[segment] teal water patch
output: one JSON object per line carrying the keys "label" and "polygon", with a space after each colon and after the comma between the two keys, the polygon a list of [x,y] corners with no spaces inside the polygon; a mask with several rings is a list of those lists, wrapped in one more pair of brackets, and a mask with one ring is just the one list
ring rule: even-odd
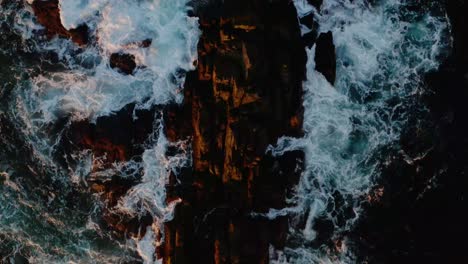
{"label": "teal water patch", "polygon": [[[0,188],[1,193],[0,198],[0,249],[2,260],[8,262],[20,258],[25,259],[30,263],[64,263],[68,262],[91,263],[113,263],[125,260],[137,262],[137,258],[131,258],[131,247],[125,246],[125,242],[112,239],[110,235],[100,230],[99,225],[93,221],[93,214],[100,210],[93,211],[92,204],[84,193],[75,193],[76,197],[71,202],[69,197],[64,197],[56,191],[50,190],[45,186],[36,186],[36,188],[25,187],[28,183],[19,179],[14,173],[2,172],[3,178]],[[70,204],[78,202],[78,206]]]}

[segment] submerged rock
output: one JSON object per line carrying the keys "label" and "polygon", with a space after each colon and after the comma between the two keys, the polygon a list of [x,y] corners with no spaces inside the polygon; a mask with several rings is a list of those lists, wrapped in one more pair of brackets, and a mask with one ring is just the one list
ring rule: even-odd
{"label": "submerged rock", "polygon": [[115,53],[111,54],[109,63],[111,68],[119,70],[120,72],[128,75],[133,73],[136,67],[135,56],[130,54],[120,53]]}

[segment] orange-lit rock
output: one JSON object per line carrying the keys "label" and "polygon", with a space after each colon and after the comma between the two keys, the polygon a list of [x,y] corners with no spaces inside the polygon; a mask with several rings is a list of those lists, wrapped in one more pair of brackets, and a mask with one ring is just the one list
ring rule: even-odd
{"label": "orange-lit rock", "polygon": [[99,157],[105,156],[106,160],[111,163],[115,161],[124,161],[128,159],[126,155],[126,147],[122,145],[113,144],[109,139],[103,138],[94,140],[87,135],[83,137],[82,145],[86,148],[92,149],[94,154]]}
{"label": "orange-lit rock", "polygon": [[47,37],[51,38],[55,36],[58,36],[66,38],[71,38],[76,44],[81,45],[86,45],[88,42],[88,28],[85,24],[81,25],[75,29],[68,30],[64,28],[61,22],[60,15],[60,11],[58,5],[58,0],[51,0],[39,1],[33,1],[32,7],[39,23],[45,27]]}
{"label": "orange-lit rock", "polygon": [[[136,111],[137,119],[133,118],[134,106],[130,105],[112,115],[98,118],[94,124],[87,121],[73,122],[65,128],[58,129],[65,129],[61,144],[63,153],[57,153],[57,157],[66,157],[64,162],[74,159],[71,155],[87,150],[91,153],[92,163],[91,175],[86,178],[89,189],[101,198],[105,205],[102,216],[103,224],[114,231],[114,235],[122,237],[127,236],[135,237],[144,235],[147,226],[152,225],[152,218],[148,215],[141,218],[129,215],[124,215],[114,210],[119,201],[138,180],[131,177],[127,179],[118,175],[119,171],[114,169],[114,164],[127,161],[142,154],[144,150],[142,144],[153,131],[153,125],[156,109]],[[104,177],[92,176],[106,170],[110,171]]]}
{"label": "orange-lit rock", "polygon": [[110,57],[110,64],[111,68],[117,69],[119,71],[124,74],[132,74],[137,66],[135,60],[135,56],[130,54],[120,53],[112,53]]}
{"label": "orange-lit rock", "polygon": [[385,188],[383,187],[377,187],[370,191],[370,192],[367,197],[368,202],[371,203],[380,203],[383,196],[384,196],[384,192]]}
{"label": "orange-lit rock", "polygon": [[[178,109],[172,109],[165,115],[166,134],[170,140],[192,139],[193,172],[178,176],[179,183],[173,182],[173,187],[184,201],[176,207],[174,220],[166,224],[166,238],[161,256],[166,263],[268,263],[268,249],[270,244],[279,248],[284,244],[287,228],[287,217],[271,220],[250,217],[251,212],[265,212],[272,208],[284,208],[287,191],[298,182],[299,173],[295,168],[300,165],[304,154],[294,151],[278,159],[265,153],[269,144],[275,144],[280,136],[302,136],[302,82],[305,77],[306,56],[302,42],[294,6],[287,0],[270,1],[226,0],[216,12],[210,13],[210,7],[204,7],[198,14],[203,34],[198,46],[199,57],[196,71],[187,74],[184,104]],[[189,128],[180,124],[190,124]]]}

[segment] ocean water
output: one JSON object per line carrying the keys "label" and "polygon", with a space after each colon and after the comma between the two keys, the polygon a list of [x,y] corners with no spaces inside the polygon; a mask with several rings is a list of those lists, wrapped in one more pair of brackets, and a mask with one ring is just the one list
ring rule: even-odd
{"label": "ocean water", "polygon": [[[134,104],[136,110],[151,110],[156,106],[181,102],[185,72],[194,70],[199,34],[197,18],[187,16],[189,0],[60,0],[61,22],[67,30],[86,22],[95,41],[85,47],[79,47],[65,39],[46,40],[39,35],[43,29],[34,17],[31,6],[34,0],[0,0],[0,66],[0,227],[0,263],[158,263],[153,252],[162,241],[156,239],[162,231],[160,225],[171,219],[174,206],[180,201],[166,202],[166,186],[170,172],[177,174],[180,168],[191,165],[189,141],[170,143],[164,136],[161,114],[155,115],[152,132],[145,141],[142,155],[127,162],[114,162],[111,167],[99,167],[100,160],[87,150],[71,154],[72,160],[64,167],[56,161],[64,133],[71,123],[79,121],[94,122],[100,117],[110,116],[130,104]],[[332,31],[337,55],[337,80],[333,86],[314,68],[315,46],[308,50],[307,79],[304,83],[304,138],[282,138],[267,150],[277,156],[292,150],[303,150],[306,155],[305,169],[292,197],[288,199],[290,207],[273,209],[265,216],[272,218],[282,215],[290,215],[290,228],[286,249],[270,249],[272,263],[355,263],[355,253],[347,236],[364,212],[363,204],[367,202],[391,151],[399,151],[399,138],[412,116],[425,110],[421,100],[424,89],[423,75],[437,68],[451,45],[448,20],[442,6],[410,0],[324,0],[319,11],[304,0],[293,0],[300,18],[313,12],[319,32]],[[118,214],[138,218],[150,215],[154,221],[143,234],[128,238],[117,237],[103,226],[101,216],[105,206],[98,194],[89,193],[88,179],[108,180],[114,177],[139,179],[111,210]],[[109,59],[112,53],[125,53],[135,56],[137,68],[133,75],[124,75],[110,68]],[[151,46],[144,48],[138,44],[151,38]],[[177,149],[177,155],[167,155],[168,147]],[[301,24],[302,34],[312,30]],[[324,234],[324,222],[328,231]]]}
{"label": "ocean water", "polygon": [[[163,134],[162,115],[155,115],[153,131],[145,142],[142,155],[127,162],[114,162],[111,168],[99,167],[99,159],[89,151],[73,152],[67,167],[60,165],[57,159],[64,133],[71,123],[79,121],[94,122],[100,117],[110,116],[130,104],[135,105],[135,110],[152,110],[156,106],[181,102],[185,73],[195,69],[199,31],[197,18],[188,16],[188,0],[111,1],[59,0],[61,22],[67,30],[86,22],[95,41],[85,47],[79,47],[67,39],[55,38],[47,41],[39,33],[44,29],[36,20],[31,5],[34,0],[23,1],[0,1],[0,33],[6,41],[0,44],[1,77],[5,84],[1,93],[0,190],[0,262],[13,263],[74,263],[157,263],[155,249],[161,241],[155,239],[161,231],[161,223],[171,219],[176,200],[167,205],[165,187],[171,172],[177,174],[179,168],[190,165],[190,148],[187,142],[169,143]],[[145,235],[128,238],[115,237],[110,230],[102,228],[100,214],[105,206],[99,195],[90,193],[87,187],[87,179],[109,180],[112,176],[136,178],[138,183],[126,193],[112,210],[116,213],[135,218],[150,214],[154,223],[147,228]],[[138,67],[132,75],[123,75],[110,67],[109,59],[112,53],[132,54]],[[176,155],[165,155],[168,145],[179,150]],[[147,47],[141,47],[140,43],[149,39],[152,43]]]}
{"label": "ocean water", "polygon": [[[323,75],[315,70],[315,46],[308,50],[307,79],[304,83],[304,124],[305,136],[301,138],[281,138],[276,145],[268,148],[274,155],[281,155],[288,151],[300,149],[306,153],[305,169],[293,196],[289,200],[291,207],[282,209],[272,209],[267,216],[273,218],[279,215],[291,215],[291,223],[287,245],[284,250],[270,249],[271,263],[355,263],[355,253],[351,250],[352,242],[345,235],[352,231],[354,225],[364,213],[363,204],[369,202],[370,192],[376,186],[381,170],[391,152],[399,150],[399,138],[410,117],[425,110],[420,98],[424,92],[424,74],[437,68],[451,46],[450,26],[443,7],[435,3],[425,5],[414,1],[384,0],[373,1],[355,0],[324,0],[319,11],[304,0],[294,0],[300,18],[313,13],[319,32],[332,32],[336,48],[337,78],[335,85],[330,84]],[[312,30],[302,24],[302,34]],[[324,230],[316,226],[327,226],[327,234],[321,234]]]}

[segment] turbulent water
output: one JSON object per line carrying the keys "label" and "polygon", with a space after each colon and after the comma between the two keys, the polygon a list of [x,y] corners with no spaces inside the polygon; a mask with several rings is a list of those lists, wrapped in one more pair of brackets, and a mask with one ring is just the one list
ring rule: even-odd
{"label": "turbulent water", "polygon": [[[62,23],[67,30],[86,22],[96,41],[85,47],[79,47],[67,39],[55,38],[49,42],[38,36],[43,28],[36,20],[31,7],[32,1],[1,1],[0,19],[3,42],[0,46],[0,57],[2,84],[0,159],[0,262],[23,263],[26,259],[31,263],[110,263],[137,262],[154,263],[156,237],[163,222],[171,218],[175,202],[166,205],[165,185],[171,172],[190,164],[190,155],[183,141],[174,145],[182,151],[169,157],[165,153],[169,143],[161,132],[164,125],[160,115],[155,116],[153,131],[144,144],[144,154],[127,162],[114,162],[112,168],[100,166],[99,159],[89,151],[83,151],[66,156],[68,168],[58,165],[57,159],[64,133],[71,124],[83,120],[94,122],[100,117],[110,116],[130,104],[135,105],[135,111],[180,101],[185,72],[193,69],[197,55],[196,48],[199,36],[198,19],[187,15],[187,0],[115,1],[60,0],[59,5]],[[138,218],[150,213],[154,221],[143,237],[138,236],[128,240],[114,236],[111,231],[101,228],[99,215],[104,206],[99,194],[91,194],[86,186],[89,178],[105,182],[117,173],[121,179],[134,177],[139,181],[121,198],[113,209],[116,213]],[[133,55],[138,66],[133,75],[124,75],[110,68],[109,63],[110,54],[122,52]],[[148,48],[137,44],[148,39],[152,41]]]}
{"label": "turbulent water", "polygon": [[[324,0],[319,11],[303,0],[294,0],[300,18],[312,13],[318,25],[318,32],[332,32],[337,56],[337,79],[335,85],[331,85],[322,74],[315,70],[315,46],[308,50],[307,79],[304,83],[304,123],[305,137],[300,139],[282,138],[270,151],[277,155],[296,149],[304,150],[306,157],[305,170],[293,196],[290,200],[292,207],[281,210],[271,210],[269,217],[287,214],[292,216],[288,245],[284,251],[271,250],[272,263],[352,263],[356,261],[352,245],[346,234],[352,231],[353,226],[364,212],[362,205],[372,201],[371,191],[375,191],[376,184],[383,166],[391,160],[391,152],[399,150],[399,138],[409,119],[425,109],[421,103],[421,95],[424,91],[424,74],[437,68],[450,45],[448,20],[442,7],[437,4],[422,4],[417,1],[382,0],[378,1],[350,0],[339,1]],[[323,229],[329,230],[330,242],[324,243]],[[302,25],[303,34],[313,30]]]}
{"label": "turbulent water", "polygon": [[[72,124],[81,121],[96,122],[98,118],[111,116],[128,105],[134,105],[134,119],[140,110],[152,110],[158,106],[181,101],[185,72],[193,70],[199,36],[198,19],[187,15],[189,0],[121,0],[59,0],[60,20],[67,30],[84,23],[88,25],[95,41],[85,47],[79,47],[67,39],[57,38],[46,40],[39,35],[44,29],[36,20],[31,7],[32,1],[0,1],[0,34],[3,38],[0,44],[0,228],[0,263],[111,263],[156,263],[155,252],[162,223],[170,219],[177,200],[167,205],[165,187],[170,173],[190,164],[190,150],[186,142],[170,143],[162,133],[164,126],[161,113],[154,116],[152,131],[144,143],[142,154],[127,161],[114,162],[111,167],[101,166],[100,160],[91,151],[83,150],[61,157],[65,133]],[[268,150],[276,156],[294,150],[303,150],[306,154],[305,169],[288,208],[271,210],[267,216],[290,215],[291,223],[286,249],[282,250],[271,248],[271,263],[352,263],[356,261],[351,242],[347,235],[364,212],[362,204],[370,202],[381,172],[391,153],[400,151],[399,138],[412,116],[425,111],[420,99],[424,89],[423,77],[425,73],[436,69],[450,47],[449,24],[442,6],[406,0],[324,0],[319,11],[304,0],[293,0],[300,18],[312,13],[319,28],[310,29],[302,25],[303,35],[312,30],[333,33],[337,57],[337,81],[333,86],[315,68],[315,47],[308,49],[307,79],[304,83],[304,138],[282,138]],[[116,176],[121,179],[136,179],[137,183],[124,194],[113,209],[115,213],[140,219],[149,214],[153,221],[144,234],[127,239],[118,237],[104,227],[101,219],[105,204],[100,195],[89,191],[88,180],[109,181]],[[123,75],[109,66],[109,58],[114,52],[134,55],[137,68],[133,75]],[[137,45],[148,38],[152,40],[148,48]],[[167,156],[168,146],[179,150],[173,155]],[[319,227],[327,227],[327,235]],[[65,168],[58,160],[66,161]]]}

